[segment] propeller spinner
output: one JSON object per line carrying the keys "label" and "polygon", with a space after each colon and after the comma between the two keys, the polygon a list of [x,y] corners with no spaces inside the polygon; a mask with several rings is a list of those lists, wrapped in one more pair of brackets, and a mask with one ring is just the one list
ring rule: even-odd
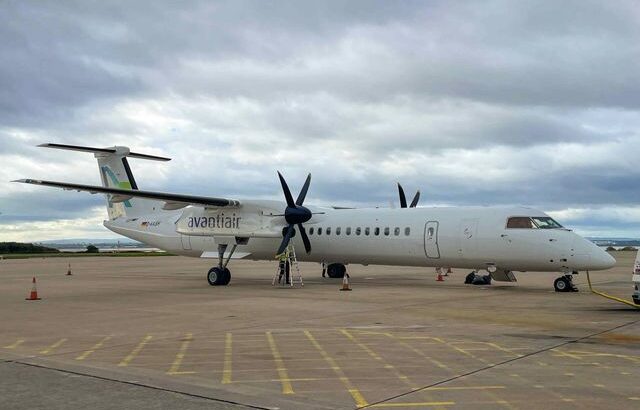
{"label": "propeller spinner", "polygon": [[294,226],[297,225],[307,253],[311,252],[311,245],[305,229],[302,224],[310,220],[313,214],[309,209],[303,206],[304,201],[311,181],[311,174],[308,175],[304,184],[295,202],[294,201],[287,183],[281,173],[277,172],[279,177],[287,204],[284,214],[285,219],[288,225],[283,232],[283,239],[276,253],[278,256],[284,252],[295,232]]}

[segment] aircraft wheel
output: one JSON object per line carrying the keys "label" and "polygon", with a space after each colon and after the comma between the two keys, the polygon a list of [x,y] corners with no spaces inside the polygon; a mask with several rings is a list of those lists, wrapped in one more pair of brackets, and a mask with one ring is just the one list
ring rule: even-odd
{"label": "aircraft wheel", "polygon": [[475,278],[476,274],[476,272],[474,271],[470,273],[465,277],[465,279],[464,283],[467,284],[472,284]]}
{"label": "aircraft wheel", "polygon": [[572,288],[572,284],[570,280],[569,280],[564,276],[557,278],[554,282],[554,288],[556,292],[567,292],[571,290]]}
{"label": "aircraft wheel", "polygon": [[208,271],[207,278],[208,283],[212,286],[223,286],[227,285],[230,281],[231,277],[229,269],[226,268],[222,269],[218,267],[213,267]]}
{"label": "aircraft wheel", "polygon": [[331,278],[343,278],[346,272],[346,269],[345,265],[338,263],[333,263],[327,266],[327,275]]}

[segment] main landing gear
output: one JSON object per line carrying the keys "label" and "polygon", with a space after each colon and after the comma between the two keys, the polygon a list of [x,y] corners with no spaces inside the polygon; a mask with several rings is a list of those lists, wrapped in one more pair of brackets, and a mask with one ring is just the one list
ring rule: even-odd
{"label": "main landing gear", "polygon": [[578,288],[574,285],[572,279],[573,279],[573,275],[579,272],[571,272],[570,274],[566,274],[558,278],[554,282],[554,288],[556,292],[577,292]]}
{"label": "main landing gear", "polygon": [[208,283],[212,286],[225,286],[229,284],[231,277],[230,270],[226,267],[230,260],[237,246],[236,244],[233,245],[226,260],[224,258],[224,254],[226,251],[228,244],[218,244],[218,260],[219,258],[218,266],[212,268],[208,271],[207,278]]}
{"label": "main landing gear", "polygon": [[477,270],[474,270],[467,275],[464,282],[465,284],[482,285],[491,285],[491,282],[492,278],[490,274],[484,275],[480,275]]}
{"label": "main landing gear", "polygon": [[333,263],[328,265],[326,269],[326,273],[329,278],[343,278],[346,272],[346,267],[344,264],[338,263]]}

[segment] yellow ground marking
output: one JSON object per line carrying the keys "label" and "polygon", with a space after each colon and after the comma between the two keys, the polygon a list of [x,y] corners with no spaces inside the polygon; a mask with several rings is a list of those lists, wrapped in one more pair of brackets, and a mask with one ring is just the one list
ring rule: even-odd
{"label": "yellow ground marking", "polygon": [[339,379],[343,384],[351,395],[355,402],[357,407],[363,407],[368,405],[368,403],[362,395],[360,391],[354,386],[337,363],[318,342],[308,329],[303,332],[317,350],[318,350],[325,360],[331,367],[333,371],[337,374]]}
{"label": "yellow ground marking", "polygon": [[277,369],[278,374],[282,387],[282,394],[294,394],[292,386],[290,382],[286,367],[279,351],[276,345],[272,332],[268,331],[267,330],[266,335],[271,351],[277,366],[276,371]]}
{"label": "yellow ground marking", "polygon": [[636,401],[640,400],[640,397],[630,397],[627,399]]}
{"label": "yellow ground marking", "polygon": [[75,360],[83,360],[87,358],[90,355],[103,346],[105,342],[109,340],[113,336],[106,336],[94,345],[88,350],[84,352],[75,358]]}
{"label": "yellow ground marking", "polygon": [[348,330],[344,329],[340,329],[340,332],[345,335],[348,339],[354,343],[368,354],[374,359],[379,361],[383,364],[384,368],[389,370],[393,372],[395,376],[403,382],[413,390],[419,389],[421,387],[412,382],[407,376],[402,373],[394,366],[386,361],[374,351],[364,343],[360,341],[352,334]]}
{"label": "yellow ground marking", "polygon": [[[463,349],[462,349],[447,342],[440,338],[435,337],[432,339],[458,352],[481,362],[488,365],[493,366],[494,364],[487,362],[487,361],[472,354]],[[491,398],[497,402],[495,403],[501,404],[506,407],[511,409],[515,409],[513,405],[512,405],[507,401],[501,398],[489,390],[484,390],[484,393]]]}
{"label": "yellow ground marking", "polygon": [[572,358],[576,360],[582,360],[582,358],[578,356],[561,350],[556,348],[550,350],[560,356],[568,357]]}
{"label": "yellow ground marking", "polygon": [[221,383],[226,384],[232,383],[232,333],[227,332],[225,338],[225,345],[224,362],[223,373]]}
{"label": "yellow ground marking", "polygon": [[137,356],[145,346],[145,345],[154,337],[150,335],[146,335],[140,342],[131,352],[131,353],[124,358],[118,365],[120,367],[124,367],[128,366],[131,361]]}
{"label": "yellow ground marking", "polygon": [[412,351],[430,362],[440,368],[445,369],[452,373],[454,372],[448,366],[443,363],[438,361],[427,355],[425,353],[406,342],[404,342],[403,338],[398,337],[392,334],[388,334],[388,338],[389,337],[393,339],[398,343],[402,345],[406,348]]}
{"label": "yellow ground marking", "polygon": [[194,374],[194,371],[180,371],[179,369],[185,356],[189,346],[193,339],[193,333],[186,333],[178,352],[171,367],[167,372],[167,374],[171,375]]}
{"label": "yellow ground marking", "polygon": [[455,402],[451,401],[447,401],[445,402],[419,402],[397,403],[384,403],[374,404],[368,407],[419,407],[440,406],[455,405]]}
{"label": "yellow ground marking", "polygon": [[17,341],[9,345],[4,346],[4,348],[9,349],[14,349],[21,345],[23,342],[24,344],[25,339],[18,339]]}
{"label": "yellow ground marking", "polygon": [[640,356],[626,355],[620,354],[606,353],[572,350],[571,353],[587,357],[593,356],[622,358],[623,359],[630,360],[636,362],[640,362]]}
{"label": "yellow ground marking", "polygon": [[475,390],[498,389],[504,389],[507,387],[502,385],[501,385],[498,385],[494,386],[467,386],[445,387],[439,387],[441,386],[431,387],[427,388],[427,390]]}
{"label": "yellow ground marking", "polygon": [[67,338],[62,338],[55,343],[48,347],[44,349],[39,352],[41,354],[48,354],[54,350],[58,348],[68,340]]}
{"label": "yellow ground marking", "polygon": [[496,349],[510,354],[515,357],[523,357],[523,355],[518,353],[516,353],[512,350],[516,350],[514,349],[506,348],[496,343],[490,342],[482,342],[489,346]]}

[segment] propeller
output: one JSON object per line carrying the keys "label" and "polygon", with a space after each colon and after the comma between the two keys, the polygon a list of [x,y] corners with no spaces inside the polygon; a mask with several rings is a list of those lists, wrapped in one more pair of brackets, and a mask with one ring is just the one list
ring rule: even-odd
{"label": "propeller", "polygon": [[286,201],[287,206],[283,215],[288,225],[283,231],[283,239],[278,249],[276,254],[279,255],[283,253],[287,247],[291,239],[295,234],[295,227],[297,224],[306,252],[310,253],[311,249],[311,245],[305,229],[302,224],[310,220],[313,214],[309,209],[303,206],[304,201],[311,181],[311,174],[308,175],[302,188],[295,202],[294,201],[287,183],[281,173],[278,172],[279,179],[281,184]]}
{"label": "propeller", "polygon": [[[401,208],[407,208],[407,202],[404,190],[400,184],[401,183],[397,183],[400,200],[400,204]],[[417,206],[420,196],[420,191],[418,190],[412,200],[409,206],[410,208],[414,208]]]}

